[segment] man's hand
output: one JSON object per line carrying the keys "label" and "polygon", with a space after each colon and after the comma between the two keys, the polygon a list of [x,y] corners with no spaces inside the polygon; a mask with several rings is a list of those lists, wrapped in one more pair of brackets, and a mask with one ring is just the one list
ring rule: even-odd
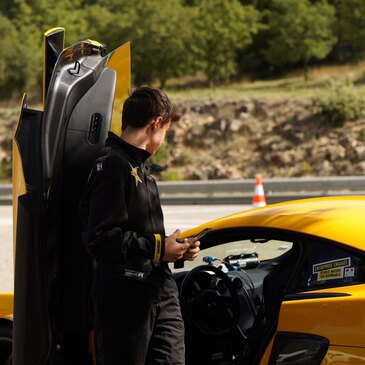
{"label": "man's hand", "polygon": [[184,255],[189,248],[191,243],[187,240],[182,243],[177,242],[176,240],[179,235],[181,231],[180,230],[176,230],[173,234],[166,238],[165,243],[165,252],[163,257],[162,260],[168,262],[175,262],[175,261],[184,257]]}
{"label": "man's hand", "polygon": [[185,253],[184,252],[183,258],[184,260],[193,261],[198,255],[200,251],[200,241],[196,238],[193,237],[185,239],[185,242],[189,243],[189,247]]}

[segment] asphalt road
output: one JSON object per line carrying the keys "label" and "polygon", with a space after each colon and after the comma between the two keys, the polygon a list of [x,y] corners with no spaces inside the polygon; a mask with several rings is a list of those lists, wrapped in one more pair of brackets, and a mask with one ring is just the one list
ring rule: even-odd
{"label": "asphalt road", "polygon": [[[250,205],[229,205],[225,206],[221,205],[216,206],[212,205],[200,206],[202,205],[176,206],[170,206],[163,206],[165,218],[166,235],[170,235],[176,229],[180,229],[183,231],[206,222],[237,212],[250,208]],[[13,291],[13,268],[12,231],[12,206],[0,206],[0,292]]]}

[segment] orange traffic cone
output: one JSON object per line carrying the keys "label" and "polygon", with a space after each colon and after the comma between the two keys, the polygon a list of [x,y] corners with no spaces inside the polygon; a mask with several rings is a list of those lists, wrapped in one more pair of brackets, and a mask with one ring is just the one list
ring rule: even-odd
{"label": "orange traffic cone", "polygon": [[255,188],[254,192],[253,203],[253,207],[261,207],[266,206],[266,200],[263,187],[262,179],[260,175],[257,175],[256,178]]}

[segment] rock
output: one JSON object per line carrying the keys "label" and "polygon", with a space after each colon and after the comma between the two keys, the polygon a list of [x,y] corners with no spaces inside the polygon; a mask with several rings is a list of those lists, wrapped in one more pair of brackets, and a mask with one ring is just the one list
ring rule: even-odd
{"label": "rock", "polygon": [[217,120],[208,127],[214,129],[218,130],[223,133],[226,129],[228,124],[226,120],[223,119],[219,119]]}
{"label": "rock", "polygon": [[227,127],[229,131],[234,133],[239,131],[243,124],[242,121],[241,121],[237,119],[233,119],[232,121],[228,122],[228,126]]}
{"label": "rock", "polygon": [[354,175],[355,170],[354,167],[354,166],[350,161],[346,160],[340,160],[342,161],[337,161],[336,164],[334,164],[332,165],[334,172],[335,175],[343,176]]}
{"label": "rock", "polygon": [[324,160],[322,164],[321,169],[319,172],[319,176],[329,176],[331,175],[333,171],[333,167],[329,160]]}
{"label": "rock", "polygon": [[249,119],[250,115],[247,113],[239,113],[238,118],[242,120]]}
{"label": "rock", "polygon": [[253,113],[257,118],[261,118],[262,119],[266,118],[270,115],[269,106],[265,103],[260,101],[256,101],[255,104],[255,108],[253,112]]}
{"label": "rock", "polygon": [[208,139],[212,140],[213,144],[216,140],[217,141],[222,138],[222,131],[220,130],[212,129],[208,129],[204,137],[201,142],[205,144],[206,145],[211,143],[206,141],[204,143],[204,139]]}
{"label": "rock", "polygon": [[354,167],[354,171],[355,171],[354,175],[365,175],[365,161],[364,161],[357,163]]}
{"label": "rock", "polygon": [[361,146],[356,146],[354,149],[357,155],[357,158],[360,159],[365,159],[365,145],[359,145]]}

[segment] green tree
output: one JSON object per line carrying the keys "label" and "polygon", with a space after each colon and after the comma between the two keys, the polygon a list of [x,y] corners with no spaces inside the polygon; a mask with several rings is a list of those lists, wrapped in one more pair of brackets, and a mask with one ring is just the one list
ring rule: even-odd
{"label": "green tree", "polygon": [[[113,48],[111,43],[113,42],[113,31],[115,27],[114,21],[116,16],[106,7],[102,5],[98,4],[93,4],[86,7],[83,13],[87,19],[88,23],[88,31],[87,38],[93,39],[105,44],[106,44],[107,48],[107,52],[112,51]],[[123,42],[122,40],[115,46],[119,46]]]}
{"label": "green tree", "polygon": [[22,50],[20,46],[19,38],[15,27],[10,20],[0,13],[0,48],[5,51],[0,53],[0,98],[6,98],[10,97],[12,92],[25,86],[27,77],[22,67],[22,59],[26,54],[19,54]]}
{"label": "green tree", "polygon": [[[88,25],[87,20],[82,11],[82,0],[65,0],[61,1],[53,0],[14,0],[6,7],[11,21],[11,25],[2,21],[0,26],[9,28],[8,32],[4,30],[6,34],[0,41],[9,45],[1,47],[8,50],[5,55],[0,56],[2,60],[11,58],[11,62],[8,70],[16,70],[17,75],[12,77],[12,81],[7,88],[8,93],[13,90],[24,91],[34,86],[40,87],[42,82],[43,32],[55,26],[62,26],[66,28],[66,45],[69,45],[79,40],[87,37],[87,31]],[[4,79],[0,84],[5,85]],[[13,42],[8,40],[13,38]]]}
{"label": "green tree", "polygon": [[85,16],[83,6],[83,0],[27,0],[26,2],[32,10],[31,19],[32,23],[37,27],[39,33],[35,35],[42,39],[42,33],[47,30],[56,26],[63,26],[66,30],[66,45],[70,45],[88,36],[88,27],[91,26]]}
{"label": "green tree", "polygon": [[196,67],[204,72],[207,76],[211,86],[218,82],[223,80],[228,82],[230,76],[234,74],[236,70],[236,58],[238,50],[243,49],[249,45],[252,41],[252,36],[261,28],[260,19],[260,13],[252,6],[242,6],[238,0],[202,0],[197,8],[193,21],[194,37],[193,45],[195,45],[194,52],[196,60]]}
{"label": "green tree", "polygon": [[361,0],[333,0],[337,15],[337,20],[335,30],[338,40],[336,49],[338,54],[338,59],[340,60],[357,57],[363,57],[363,52],[365,48],[365,1]]}
{"label": "green tree", "polygon": [[302,63],[304,68],[304,77],[308,80],[308,64],[313,59],[324,59],[328,54],[336,42],[336,38],[333,32],[333,25],[335,21],[335,9],[324,0],[312,3],[308,0],[273,0],[272,9],[269,13],[269,31],[272,35],[268,49],[264,53],[270,64],[274,66],[281,66],[287,64],[293,64]]}
{"label": "green tree", "polygon": [[112,0],[105,4],[112,15],[108,18],[109,30],[106,36],[112,49],[127,41],[131,41],[132,47],[132,72],[136,84],[150,83],[157,79],[163,88],[167,79],[181,75],[189,69],[191,62],[191,57],[187,49],[191,39],[191,30],[189,24],[189,8],[182,6],[180,0],[166,0],[162,2],[158,0],[140,0],[136,2],[131,2],[127,0]]}
{"label": "green tree", "polygon": [[13,10],[15,6],[16,5],[14,0],[10,0],[8,1],[1,1],[0,4],[0,11],[2,14],[3,15],[7,17],[7,18],[11,18],[12,13],[13,15]]}
{"label": "green tree", "polygon": [[28,4],[22,0],[16,0],[8,4],[8,17],[1,15],[0,24],[0,48],[7,51],[1,52],[0,58],[1,69],[6,68],[5,72],[1,71],[0,79],[1,93],[4,97],[9,97],[14,91],[21,92],[26,91],[36,83],[37,75],[36,71],[40,61],[38,45],[34,36],[37,32],[37,28],[32,22],[32,10]]}

